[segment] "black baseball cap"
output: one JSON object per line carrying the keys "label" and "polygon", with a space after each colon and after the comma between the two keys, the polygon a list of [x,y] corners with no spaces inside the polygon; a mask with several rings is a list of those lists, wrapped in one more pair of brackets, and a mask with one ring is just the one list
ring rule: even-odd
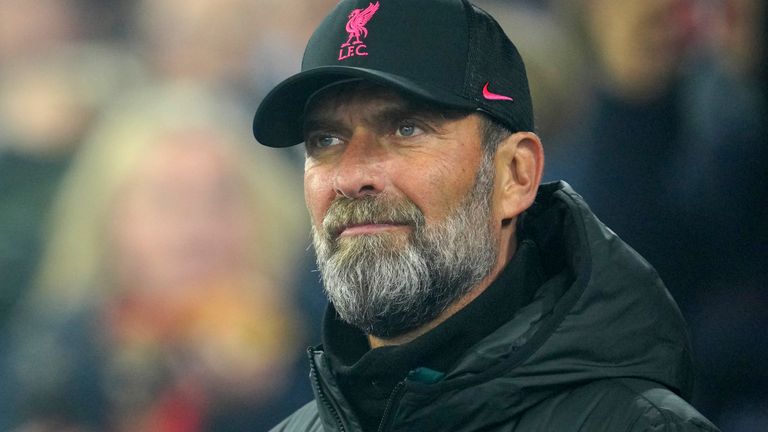
{"label": "black baseball cap", "polygon": [[330,13],[315,31],[307,44],[300,72],[277,85],[263,100],[257,110],[253,124],[254,137],[262,144],[273,147],[287,147],[303,142],[303,116],[308,100],[319,90],[338,82],[354,79],[362,79],[395,89],[447,108],[485,112],[513,131],[534,131],[532,103],[524,63],[516,48],[493,18],[484,11],[464,0],[342,0]]}

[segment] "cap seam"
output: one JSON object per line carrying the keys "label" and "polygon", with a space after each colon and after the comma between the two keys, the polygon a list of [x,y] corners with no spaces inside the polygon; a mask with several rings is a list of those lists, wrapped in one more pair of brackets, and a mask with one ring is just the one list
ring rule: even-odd
{"label": "cap seam", "polygon": [[471,93],[472,73],[473,75],[472,59],[475,35],[474,36],[472,21],[472,5],[466,0],[462,0],[462,4],[464,9],[465,21],[467,36],[466,59],[465,63],[464,78],[462,93],[460,96],[468,98],[476,104],[476,101]]}

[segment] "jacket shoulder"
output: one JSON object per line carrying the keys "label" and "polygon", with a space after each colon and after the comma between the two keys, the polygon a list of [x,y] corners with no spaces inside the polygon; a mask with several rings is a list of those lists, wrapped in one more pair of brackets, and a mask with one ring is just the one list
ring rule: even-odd
{"label": "jacket shoulder", "polygon": [[585,385],[575,387],[552,398],[536,406],[521,419],[522,430],[561,431],[604,430],[634,432],[656,431],[673,432],[718,432],[717,428],[687,402],[670,390],[655,382],[639,379],[621,379],[615,378],[595,381]]}
{"label": "jacket shoulder", "polygon": [[633,379],[619,379],[616,384],[624,387],[631,397],[636,410],[639,414],[634,424],[627,430],[634,431],[671,431],[692,432],[704,431],[708,432],[720,430],[681,397],[668,389],[648,381]]}
{"label": "jacket shoulder", "polygon": [[313,400],[302,407],[288,417],[272,429],[270,432],[321,432],[324,430],[318,412],[316,402]]}

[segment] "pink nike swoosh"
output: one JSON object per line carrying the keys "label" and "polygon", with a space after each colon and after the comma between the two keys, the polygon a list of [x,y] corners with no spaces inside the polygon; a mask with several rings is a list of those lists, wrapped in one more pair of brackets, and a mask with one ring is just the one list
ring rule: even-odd
{"label": "pink nike swoosh", "polygon": [[511,97],[506,96],[494,93],[493,93],[488,90],[489,82],[486,82],[484,86],[482,91],[483,93],[483,97],[488,100],[502,100],[513,101],[513,98]]}

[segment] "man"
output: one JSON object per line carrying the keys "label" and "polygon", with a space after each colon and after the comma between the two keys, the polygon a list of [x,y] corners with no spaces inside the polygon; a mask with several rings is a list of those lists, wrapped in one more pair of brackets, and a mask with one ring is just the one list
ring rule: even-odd
{"label": "man", "polygon": [[564,182],[539,186],[543,163],[542,145],[534,130],[531,101],[523,61],[493,18],[463,0],[344,0],[328,15],[307,44],[301,72],[278,85],[263,101],[254,118],[254,135],[263,144],[277,148],[306,143],[305,197],[312,221],[313,242],[330,305],[323,324],[323,345],[310,350],[311,377],[316,399],[275,428],[280,431],[563,431],[718,430],[682,398],[690,392],[692,371],[687,333],[680,313],[651,267],[593,216],[581,198]]}

